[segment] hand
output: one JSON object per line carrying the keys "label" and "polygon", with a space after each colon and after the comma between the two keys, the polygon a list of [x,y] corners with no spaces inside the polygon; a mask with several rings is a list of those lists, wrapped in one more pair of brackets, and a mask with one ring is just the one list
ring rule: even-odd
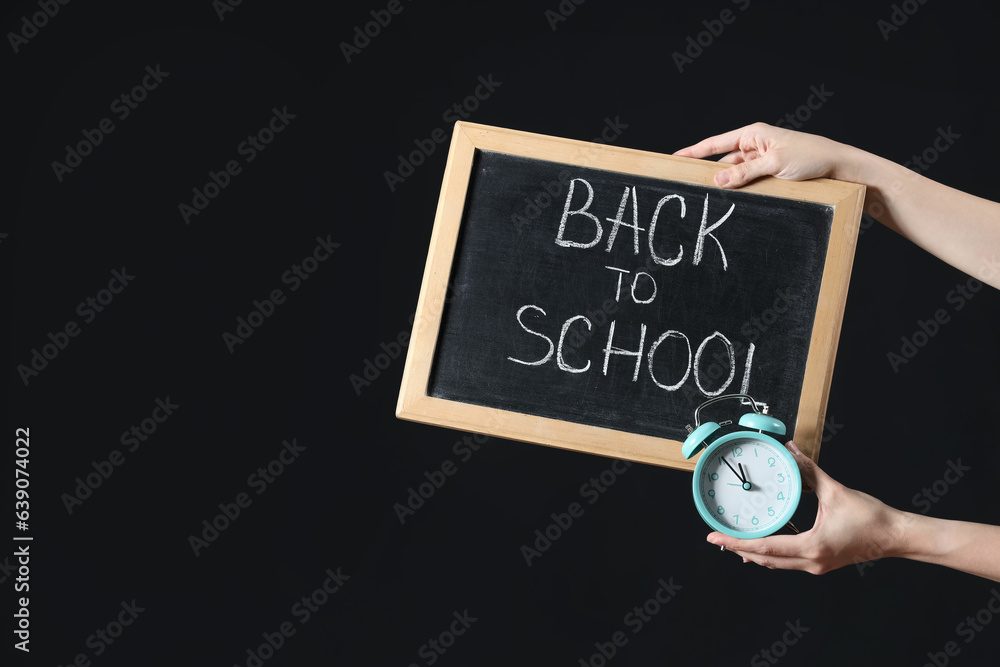
{"label": "hand", "polygon": [[821,574],[854,563],[858,563],[890,555],[898,539],[898,529],[903,513],[893,509],[867,494],[850,489],[835,481],[819,468],[817,464],[800,452],[792,441],[786,445],[799,466],[804,481],[814,488],[819,502],[815,523],[810,530],[791,536],[773,536],[749,540],[733,538],[716,531],[708,535],[707,541],[743,556],[745,562],[751,561],[769,568],[804,570],[813,574]]}
{"label": "hand", "polygon": [[708,138],[692,146],[676,151],[674,155],[685,157],[704,158],[719,154],[726,153],[718,162],[734,165],[714,176],[716,185],[729,188],[740,187],[761,176],[770,175],[789,180],[803,180],[825,176],[836,177],[834,173],[842,159],[843,145],[822,137],[775,127],[762,123],[755,123],[726,133]]}
{"label": "hand", "polygon": [[853,147],[818,136],[756,123],[703,140],[673,154],[681,157],[702,158],[725,153],[718,163],[731,165],[714,176],[715,186],[735,189],[765,175],[796,181],[824,177],[866,185],[865,212],[877,220],[941,259],[962,271],[1000,289],[1000,272],[996,268],[996,259],[986,259],[1000,250],[1000,204],[976,197],[930,180],[903,166]]}

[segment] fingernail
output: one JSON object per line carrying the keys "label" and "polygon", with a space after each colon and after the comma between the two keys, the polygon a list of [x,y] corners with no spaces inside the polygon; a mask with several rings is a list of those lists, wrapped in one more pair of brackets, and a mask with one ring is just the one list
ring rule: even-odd
{"label": "fingernail", "polygon": [[725,186],[730,180],[730,175],[727,169],[716,174],[715,179],[715,183],[719,186]]}
{"label": "fingernail", "polygon": [[789,441],[787,444],[788,448],[793,454],[801,456],[803,452],[801,452],[793,441]]}

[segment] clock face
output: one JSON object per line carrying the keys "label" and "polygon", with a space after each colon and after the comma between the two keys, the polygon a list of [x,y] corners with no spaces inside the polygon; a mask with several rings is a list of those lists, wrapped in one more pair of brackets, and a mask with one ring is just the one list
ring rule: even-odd
{"label": "clock face", "polygon": [[766,435],[750,434],[745,432],[727,435],[714,442],[698,461],[694,479],[694,498],[700,514],[711,527],[731,536],[743,538],[762,537],[774,533],[788,522],[797,507],[801,492],[801,477],[795,461],[780,443]]}

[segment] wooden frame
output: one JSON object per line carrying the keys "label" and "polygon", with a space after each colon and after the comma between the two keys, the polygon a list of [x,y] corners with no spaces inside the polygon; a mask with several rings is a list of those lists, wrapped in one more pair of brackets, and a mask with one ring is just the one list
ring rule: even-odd
{"label": "wooden frame", "polygon": [[[713,162],[553,137],[463,122],[455,123],[396,410],[398,418],[544,445],[692,471],[697,459],[683,459],[680,442],[441,399],[427,394],[452,264],[454,258],[476,151],[480,149],[561,163],[713,187],[713,176],[725,167]],[[800,449],[814,460],[818,458],[830,386],[865,193],[865,186],[826,179],[795,182],[766,177],[744,187],[743,191],[834,206],[833,222],[807,360],[794,438]]]}

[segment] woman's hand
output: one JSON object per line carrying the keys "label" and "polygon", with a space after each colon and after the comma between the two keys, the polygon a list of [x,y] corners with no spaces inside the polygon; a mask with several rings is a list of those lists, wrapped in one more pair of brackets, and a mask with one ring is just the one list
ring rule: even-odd
{"label": "woman's hand", "polygon": [[715,184],[720,187],[738,188],[764,175],[793,180],[827,177],[866,185],[865,212],[947,263],[1000,289],[1000,204],[976,197],[933,181],[902,166],[854,147],[818,136],[757,123],[706,139],[676,152],[681,157],[704,158],[724,153],[719,163],[732,165],[715,175]]}
{"label": "woman's hand", "polygon": [[749,540],[733,538],[716,531],[708,535],[707,540],[743,557],[745,561],[751,561],[769,568],[803,570],[815,574],[821,574],[848,565],[892,555],[899,540],[900,524],[904,514],[861,492],[847,488],[822,471],[817,464],[800,452],[792,441],[787,446],[798,464],[804,481],[814,488],[819,502],[815,523],[810,530],[791,536],[781,535]]}
{"label": "woman's hand", "polygon": [[820,177],[834,177],[850,148],[826,138],[771,126],[764,123],[755,123],[726,133],[708,138],[692,146],[677,151],[674,155],[684,157],[703,158],[726,153],[718,162],[733,165],[715,176],[715,184],[721,187],[734,188],[742,186],[762,176],[770,175],[789,180],[803,180]]}
{"label": "woman's hand", "polygon": [[812,529],[793,536],[773,536],[748,540],[733,538],[717,532],[708,535],[707,541],[743,556],[745,562],[754,562],[769,568],[802,570],[814,574],[822,574],[844,566],[887,557],[900,557],[944,566],[1000,582],[1000,526],[935,518],[893,509],[869,495],[846,487],[834,480],[789,442],[787,446],[798,463],[803,479],[815,489],[819,503],[816,519]]}

